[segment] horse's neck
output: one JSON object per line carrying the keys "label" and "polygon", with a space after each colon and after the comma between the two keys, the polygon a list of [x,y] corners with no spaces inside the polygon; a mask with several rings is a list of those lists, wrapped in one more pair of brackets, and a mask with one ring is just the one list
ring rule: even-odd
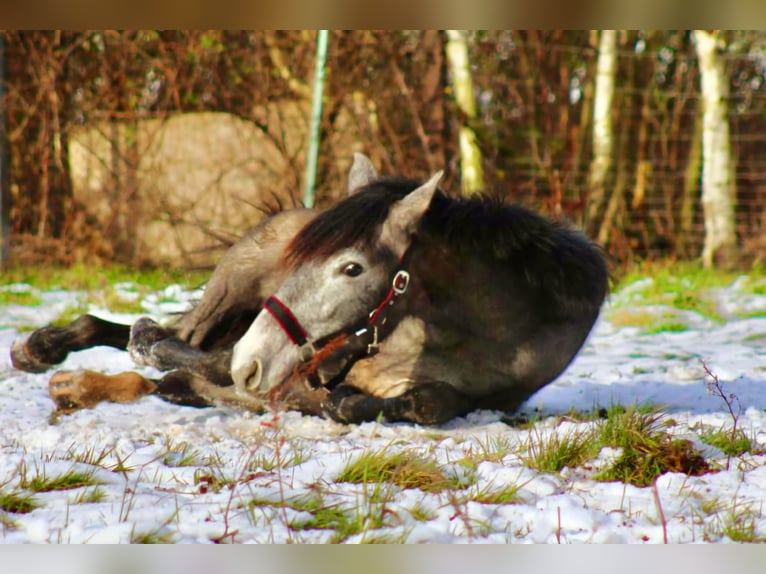
{"label": "horse's neck", "polygon": [[452,326],[458,329],[463,328],[486,328],[487,316],[494,312],[492,303],[500,287],[499,283],[503,274],[497,268],[493,269],[486,259],[458,250],[453,249],[445,243],[433,241],[419,244],[413,254],[410,270],[413,288],[407,312],[421,318],[430,324],[444,324],[445,329]]}

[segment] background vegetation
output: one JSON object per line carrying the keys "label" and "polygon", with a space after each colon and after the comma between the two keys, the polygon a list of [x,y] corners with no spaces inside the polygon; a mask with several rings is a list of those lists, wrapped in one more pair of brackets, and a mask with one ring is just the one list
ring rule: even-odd
{"label": "background vegetation", "polygon": [[[151,249],[164,241],[189,241],[171,231],[187,224],[203,229],[209,245],[226,245],[263,215],[257,208],[274,199],[286,205],[300,201],[304,175],[305,133],[315,58],[315,31],[37,31],[5,32],[6,80],[3,104],[9,138],[11,261],[23,263],[48,262],[157,263]],[[317,196],[319,206],[334,201],[342,192],[351,152],[365,151],[383,173],[423,177],[438,169],[446,168],[445,189],[460,193],[460,155],[458,135],[466,125],[476,133],[487,191],[584,226],[621,262],[655,258],[698,259],[702,250],[700,69],[692,30],[641,30],[619,31],[611,116],[613,133],[612,159],[604,178],[605,207],[586,220],[593,149],[594,96],[600,35],[598,31],[476,31],[465,33],[476,108],[469,117],[457,103],[446,49],[451,37],[444,31],[331,31],[327,65]],[[158,194],[146,186],[145,163],[153,148],[141,139],[143,121],[168,122],[180,114],[226,111],[261,135],[285,165],[278,169],[271,156],[253,169],[274,171],[272,179],[236,196],[239,221],[225,215],[209,220],[191,213],[181,202],[141,207]],[[741,265],[761,262],[766,180],[766,35],[760,31],[717,32],[729,86],[727,97],[735,191],[735,220]],[[87,179],[73,174],[72,144],[86,130],[97,130],[109,144],[97,157],[105,176],[86,193],[77,188]],[[137,221],[163,221],[163,234],[142,245]],[[173,265],[214,262],[214,252],[197,259],[198,247],[174,254]],[[304,124],[290,119],[289,104],[295,104]],[[210,180],[224,183],[226,173]]]}

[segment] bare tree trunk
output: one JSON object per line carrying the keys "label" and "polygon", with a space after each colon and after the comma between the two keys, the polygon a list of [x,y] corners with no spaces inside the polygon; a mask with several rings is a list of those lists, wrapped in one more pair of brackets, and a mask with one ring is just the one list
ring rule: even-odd
{"label": "bare tree trunk", "polygon": [[464,31],[459,30],[446,30],[447,38],[446,53],[450,66],[454,95],[462,116],[459,132],[459,141],[462,191],[466,195],[470,195],[484,191],[484,178],[481,152],[477,142],[476,133],[469,123],[476,118],[476,106],[473,94],[473,85],[468,55],[468,47]]}
{"label": "bare tree trunk", "polygon": [[691,255],[695,200],[697,196],[702,162],[702,118],[698,113],[694,122],[692,136],[689,146],[687,165],[684,171],[684,186],[679,219],[678,241],[676,251],[682,256],[687,257]]}
{"label": "bare tree trunk", "polygon": [[588,186],[588,206],[586,214],[586,227],[592,236],[599,227],[600,217],[605,201],[605,185],[611,162],[613,151],[612,105],[614,92],[617,57],[617,30],[602,30],[600,35],[599,52],[596,74],[593,125],[593,157],[590,168]]}
{"label": "bare tree trunk", "polygon": [[705,228],[705,238],[702,256],[703,265],[708,269],[718,265],[729,265],[733,263],[736,249],[735,218],[735,186],[731,156],[731,145],[727,103],[729,92],[729,83],[723,59],[719,55],[719,45],[722,41],[717,34],[695,29],[694,33],[700,70],[702,98],[702,200]]}

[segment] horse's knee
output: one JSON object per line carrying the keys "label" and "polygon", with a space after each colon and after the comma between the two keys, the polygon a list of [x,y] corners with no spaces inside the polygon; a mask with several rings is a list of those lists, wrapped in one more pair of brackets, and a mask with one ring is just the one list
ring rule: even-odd
{"label": "horse's knee", "polygon": [[426,425],[436,425],[444,423],[457,416],[463,415],[473,409],[473,405],[470,399],[456,390],[453,386],[443,382],[435,382],[433,383],[425,383],[414,386],[398,396],[386,400],[386,408],[384,414],[388,420],[392,420],[413,422]]}
{"label": "horse's knee", "polygon": [[325,404],[325,414],[337,421],[347,423],[357,423],[374,420],[381,416],[390,422],[411,422],[427,425],[437,425],[468,412],[473,408],[470,399],[460,393],[447,383],[437,382],[416,385],[398,396],[389,398],[381,398],[370,395],[350,385],[339,385],[329,395]]}
{"label": "horse's knee", "polygon": [[322,405],[324,414],[335,421],[348,424],[360,423],[377,419],[382,413],[385,399],[372,396],[350,385],[342,384],[334,388],[329,394]]}

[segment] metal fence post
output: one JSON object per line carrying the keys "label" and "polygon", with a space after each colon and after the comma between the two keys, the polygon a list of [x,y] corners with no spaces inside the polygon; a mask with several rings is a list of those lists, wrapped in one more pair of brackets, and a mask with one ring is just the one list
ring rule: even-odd
{"label": "metal fence post", "polygon": [[306,167],[304,197],[303,202],[305,207],[310,208],[314,206],[316,180],[322,113],[322,102],[328,40],[328,30],[319,30],[317,37],[317,51],[312,103],[312,110],[309,145],[307,154]]}

